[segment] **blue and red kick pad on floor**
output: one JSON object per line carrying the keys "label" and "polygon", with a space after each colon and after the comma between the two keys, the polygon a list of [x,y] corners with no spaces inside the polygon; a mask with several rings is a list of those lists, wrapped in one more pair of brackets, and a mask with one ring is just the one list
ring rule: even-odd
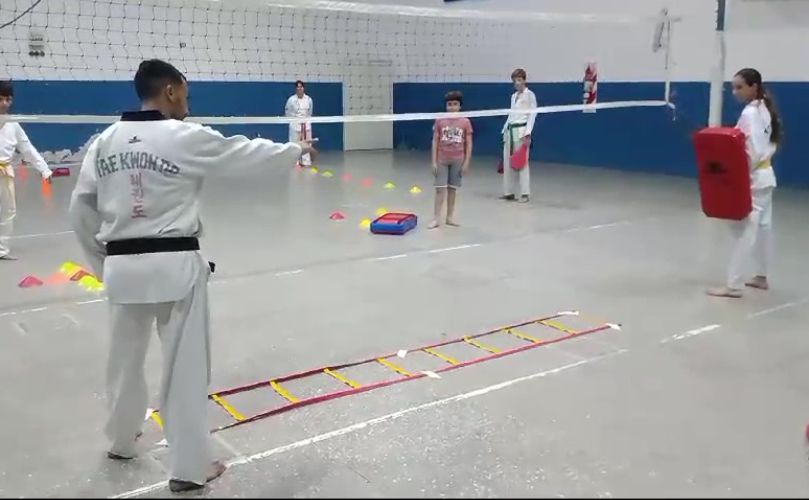
{"label": "blue and red kick pad on floor", "polygon": [[417,215],[408,213],[386,213],[372,222],[370,228],[372,233],[377,234],[402,235],[417,227]]}

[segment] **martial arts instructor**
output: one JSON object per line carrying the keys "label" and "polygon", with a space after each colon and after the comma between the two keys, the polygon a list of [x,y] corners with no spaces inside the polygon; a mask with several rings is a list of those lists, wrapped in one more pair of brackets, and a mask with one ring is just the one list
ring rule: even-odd
{"label": "martial arts instructor", "polygon": [[142,110],[124,113],[119,121],[105,130],[92,144],[84,160],[70,204],[70,218],[81,245],[97,277],[103,277],[110,306],[111,338],[107,372],[107,395],[110,414],[104,431],[112,443],[107,456],[113,459],[134,459],[136,438],[140,435],[148,402],[144,363],[152,327],[156,323],[163,354],[163,374],[159,408],[170,453],[170,491],[196,490],[223,473],[226,466],[212,460],[207,419],[210,360],[209,315],[207,285],[211,269],[199,252],[201,187],[208,172],[215,170],[255,166],[288,170],[302,154],[311,151],[310,143],[277,144],[265,139],[250,140],[243,136],[225,137],[206,126],[181,121],[188,115],[188,85],[185,76],[172,65],[156,59],[142,62],[133,80]]}

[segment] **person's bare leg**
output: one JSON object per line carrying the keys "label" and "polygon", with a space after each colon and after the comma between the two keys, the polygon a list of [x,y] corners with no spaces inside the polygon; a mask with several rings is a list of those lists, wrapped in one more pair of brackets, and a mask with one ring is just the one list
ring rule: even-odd
{"label": "person's bare leg", "polygon": [[434,218],[429,225],[427,229],[433,229],[439,227],[442,212],[444,203],[447,195],[446,194],[447,189],[442,187],[443,188],[436,188],[435,200],[434,207]]}
{"label": "person's bare leg", "polygon": [[459,225],[455,220],[454,216],[457,190],[450,186],[447,193],[447,211],[446,224],[449,226],[458,227]]}

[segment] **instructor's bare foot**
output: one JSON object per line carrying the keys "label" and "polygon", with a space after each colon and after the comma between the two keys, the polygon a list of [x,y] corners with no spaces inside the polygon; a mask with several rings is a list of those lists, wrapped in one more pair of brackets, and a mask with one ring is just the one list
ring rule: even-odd
{"label": "instructor's bare foot", "polygon": [[446,219],[446,223],[448,226],[455,227],[460,227],[460,224],[459,224],[452,219],[448,218]]}
{"label": "instructor's bare foot", "polygon": [[708,290],[707,293],[710,296],[724,298],[740,298],[743,296],[743,292],[741,290],[737,290],[726,287],[722,287],[718,288],[713,288]]}
{"label": "instructor's bare foot", "polygon": [[439,224],[437,220],[432,220],[428,226],[426,227],[429,229],[435,229],[439,227]]}
{"label": "instructor's bare foot", "polygon": [[766,276],[757,276],[744,284],[748,287],[761,290],[769,290],[769,286],[768,281]]}
{"label": "instructor's bare foot", "polygon": [[[169,482],[169,487],[171,491],[175,493],[196,490],[203,488],[205,485],[198,484],[193,482],[176,479],[171,479]],[[212,464],[212,468],[207,477],[207,482],[211,482],[221,476],[226,471],[227,467],[225,464],[219,461],[214,461]]]}

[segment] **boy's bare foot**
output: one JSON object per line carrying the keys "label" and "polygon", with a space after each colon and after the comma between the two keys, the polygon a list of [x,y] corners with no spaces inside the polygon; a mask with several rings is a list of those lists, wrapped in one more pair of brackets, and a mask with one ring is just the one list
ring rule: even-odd
{"label": "boy's bare foot", "polygon": [[767,277],[763,276],[757,276],[744,284],[748,287],[757,289],[762,290],[768,290],[769,288]]}
{"label": "boy's bare foot", "polygon": [[[169,482],[169,487],[171,491],[175,493],[196,490],[203,488],[205,485],[198,484],[190,481],[175,479],[171,479]],[[207,477],[207,482],[211,482],[221,476],[225,472],[227,468],[224,463],[218,461],[212,462],[212,468]]]}
{"label": "boy's bare foot", "polygon": [[740,298],[743,296],[743,292],[740,290],[731,289],[727,287],[721,287],[717,288],[708,289],[707,294],[710,296],[724,298]]}
{"label": "boy's bare foot", "polygon": [[446,220],[446,224],[449,226],[456,227],[460,227],[460,224],[459,224],[452,219],[447,218]]}
{"label": "boy's bare foot", "polygon": [[428,226],[426,227],[429,229],[435,229],[439,227],[439,224],[437,220],[432,220]]}

